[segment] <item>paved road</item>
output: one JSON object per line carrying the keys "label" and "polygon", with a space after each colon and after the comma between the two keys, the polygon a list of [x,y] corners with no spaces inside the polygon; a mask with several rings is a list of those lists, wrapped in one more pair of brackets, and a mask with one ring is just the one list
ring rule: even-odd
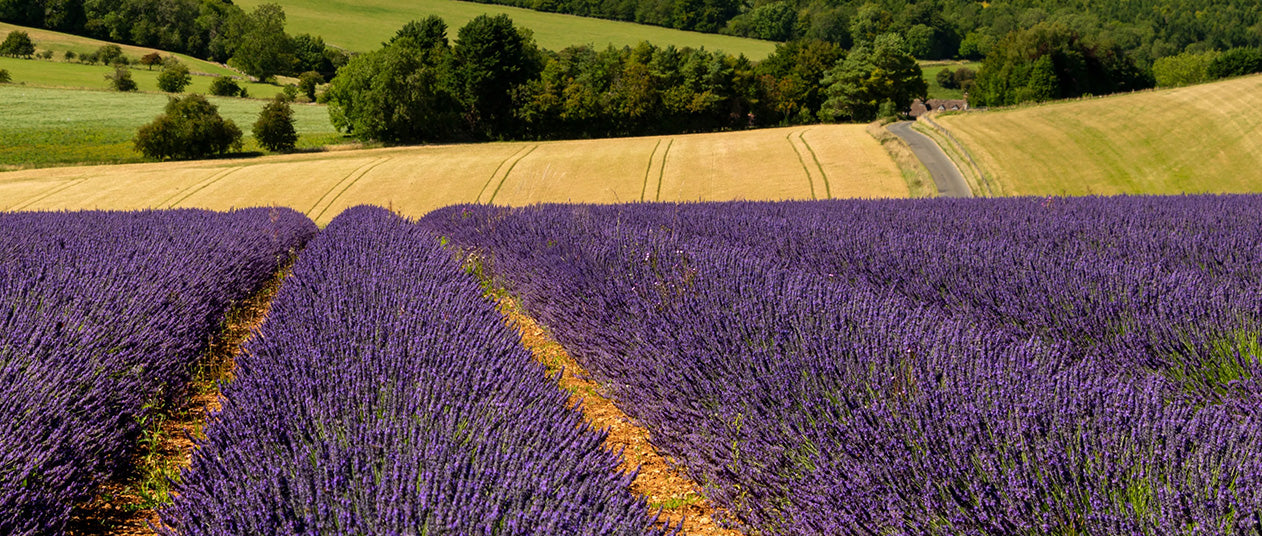
{"label": "paved road", "polygon": [[942,197],[973,197],[972,193],[960,171],[950,159],[932,139],[912,129],[913,121],[901,121],[887,126],[888,130],[903,139],[910,147],[917,158],[923,163],[930,173]]}

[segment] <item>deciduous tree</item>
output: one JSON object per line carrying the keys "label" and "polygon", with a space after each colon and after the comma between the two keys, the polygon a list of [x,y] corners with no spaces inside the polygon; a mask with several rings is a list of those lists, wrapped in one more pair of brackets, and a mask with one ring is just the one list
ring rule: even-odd
{"label": "deciduous tree", "polygon": [[158,86],[162,91],[170,93],[180,93],[190,84],[192,80],[189,69],[186,65],[177,61],[171,61],[164,66],[163,70],[159,73],[157,81]]}
{"label": "deciduous tree", "polygon": [[220,154],[240,148],[242,133],[235,123],[220,116],[217,107],[201,95],[191,94],[182,98],[172,97],[168,102],[163,113],[150,123],[139,128],[134,142],[136,149],[149,158],[162,159],[188,159]]}
{"label": "deciduous tree", "polygon": [[827,121],[846,120],[866,122],[876,119],[884,104],[887,110],[901,111],[907,109],[915,98],[927,98],[927,87],[921,69],[912,56],[907,52],[902,38],[896,34],[885,34],[876,38],[872,45],[860,45],[851,50],[847,57],[830,70],[824,80],[827,98],[819,113],[820,119]]}
{"label": "deciduous tree", "polygon": [[0,45],[0,56],[29,57],[35,53],[35,46],[28,33],[20,30],[12,30]]}
{"label": "deciduous tree", "polygon": [[294,149],[298,137],[294,125],[294,114],[288,100],[279,95],[263,107],[252,129],[253,135],[263,147],[272,152],[288,152]]}

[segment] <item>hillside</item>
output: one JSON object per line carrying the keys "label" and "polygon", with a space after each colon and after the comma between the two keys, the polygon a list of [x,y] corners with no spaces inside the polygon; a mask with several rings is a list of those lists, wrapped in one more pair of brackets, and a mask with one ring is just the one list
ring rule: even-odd
{"label": "hillside", "polygon": [[1262,192],[1257,169],[1262,169],[1262,114],[1256,113],[1256,104],[1262,96],[1262,76],[1251,76],[1204,85],[1008,109],[941,116],[936,120],[968,148],[996,185],[995,195],[1066,195],[1149,194]]}
{"label": "hillside", "polygon": [[277,204],[295,208],[323,224],[347,207],[371,202],[415,217],[448,204],[475,202],[518,205],[546,202],[580,202],[603,203],[643,200],[684,201],[745,199],[762,200],[862,197],[908,197],[908,188],[894,162],[862,125],[828,125],[712,134],[535,143],[499,143],[418,147],[301,154],[241,160],[222,160],[31,170],[0,173],[0,210],[131,209],[150,207],[200,207],[214,209]]}
{"label": "hillside", "polygon": [[[0,21],[0,40],[4,39],[11,32],[15,30],[25,31],[36,45],[37,51],[50,50],[54,52],[54,61],[60,61],[67,50],[79,55],[95,51],[101,46],[116,43],[75,35],[43,29],[20,26]],[[156,52],[163,56],[174,56],[189,67],[192,74],[243,76],[239,71],[222,65],[189,56],[151,48],[123,44],[119,44],[125,55],[135,59],[147,54]],[[80,65],[75,62],[70,65]]]}
{"label": "hillside", "polygon": [[[543,49],[560,50],[571,45],[592,44],[599,48],[609,45],[620,47],[646,41],[660,46],[697,47],[745,55],[752,59],[762,59],[774,50],[775,42],[685,31],[631,23],[542,12],[512,7],[448,0],[368,0],[353,2],[330,0],[281,0],[276,3],[284,8],[287,22],[286,29],[291,35],[305,33],[321,35],[328,44],[360,52],[376,49],[406,23],[430,15],[438,15],[447,22],[450,37],[454,39],[456,30],[480,14],[508,14],[518,26],[531,29],[537,42]],[[248,10],[267,2],[263,0],[243,0],[237,4]]]}

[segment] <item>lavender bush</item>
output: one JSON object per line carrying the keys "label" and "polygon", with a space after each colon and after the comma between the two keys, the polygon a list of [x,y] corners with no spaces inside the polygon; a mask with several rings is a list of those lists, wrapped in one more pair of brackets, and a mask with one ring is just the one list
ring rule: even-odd
{"label": "lavender bush", "polygon": [[1262,531],[1262,397],[1257,382],[1262,298],[1262,197],[1119,198],[545,206],[517,209],[465,205],[437,211],[421,223],[472,254],[488,273],[522,297],[525,305],[653,434],[654,443],[683,462],[714,498],[754,529],[767,534],[1240,534]]}
{"label": "lavender bush", "polygon": [[220,213],[198,210],[132,212],[0,213],[0,535],[61,534],[75,504],[91,499],[97,486],[130,461],[142,421],[156,408],[167,406],[186,388],[193,368],[230,304],[246,297],[277,271],[280,262],[317,230],[303,215],[286,209],[254,209]]}
{"label": "lavender bush", "polygon": [[618,472],[619,455],[601,449],[604,433],[589,429],[579,412],[566,407],[567,394],[555,387],[482,293],[479,285],[429,232],[382,209],[358,207],[339,215],[306,250],[273,303],[268,322],[239,359],[237,378],[224,389],[225,409],[211,418],[206,436],[171,505],[161,511],[166,535],[342,534],[599,535],[661,534],[643,501],[626,490],[632,476]]}

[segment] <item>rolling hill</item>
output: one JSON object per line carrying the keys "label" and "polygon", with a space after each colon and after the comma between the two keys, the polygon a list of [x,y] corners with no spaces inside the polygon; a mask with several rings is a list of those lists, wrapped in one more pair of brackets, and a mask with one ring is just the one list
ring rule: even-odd
{"label": "rolling hill", "polygon": [[940,116],[936,120],[967,148],[989,176],[995,195],[1069,195],[1216,193],[1262,192],[1262,115],[1255,109],[1262,96],[1262,74],[1195,86],[999,110]]}

